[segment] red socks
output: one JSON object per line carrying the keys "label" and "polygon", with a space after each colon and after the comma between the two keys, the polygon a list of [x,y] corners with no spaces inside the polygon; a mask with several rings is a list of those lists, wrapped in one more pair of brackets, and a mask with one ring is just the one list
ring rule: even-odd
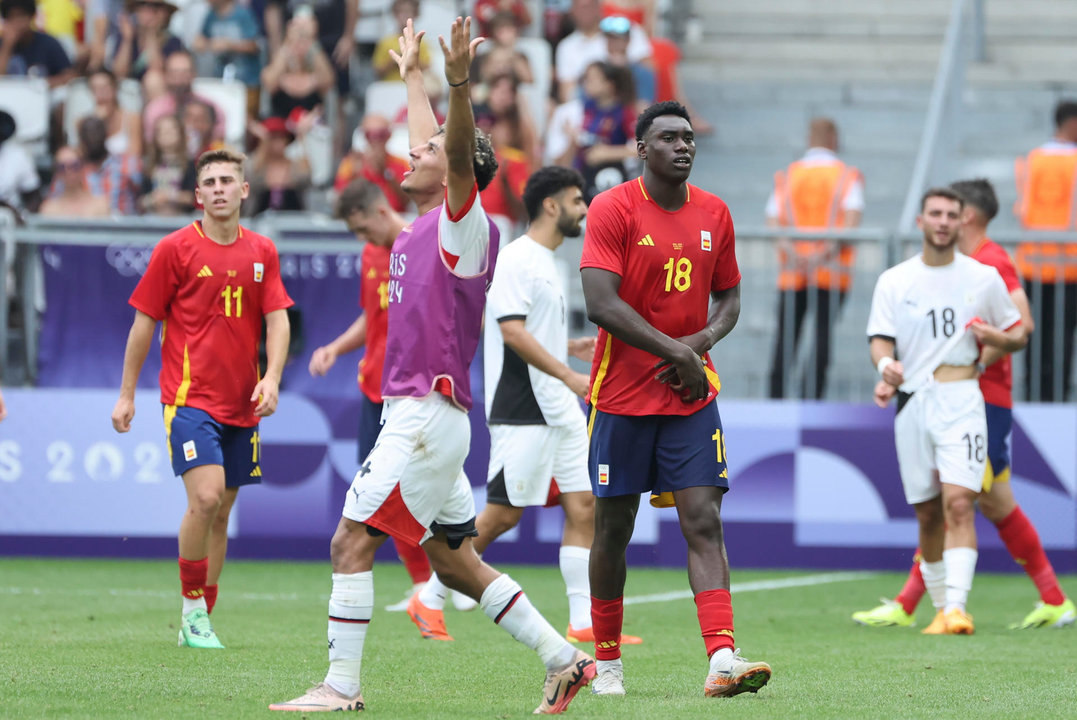
{"label": "red socks", "polygon": [[218,589],[218,584],[205,586],[205,599],[207,606],[207,612],[212,613],[217,599]]}
{"label": "red socks", "polygon": [[188,560],[181,557],[178,559],[180,572],[181,588],[183,597],[193,600],[203,597],[206,593],[206,587],[208,572],[208,557],[195,561]]}
{"label": "red socks", "polygon": [[695,597],[698,618],[708,657],[721,648],[734,649],[733,624],[733,612],[730,591],[722,589],[716,589],[699,593]]}
{"label": "red socks", "polygon": [[895,599],[903,608],[907,614],[914,614],[916,608],[926,591],[926,587],[920,569],[920,551],[918,547],[905,585]]}
{"label": "red socks", "polygon": [[996,526],[1007,549],[1018,564],[1022,566],[1038,589],[1041,599],[1045,604],[1058,605],[1065,601],[1065,597],[1059,586],[1054,570],[1047,558],[1036,530],[1020,507],[1016,508]]}
{"label": "red socks", "polygon": [[623,596],[612,600],[603,600],[591,596],[591,614],[593,630],[595,641],[595,659],[600,660],[615,660],[621,657],[620,645],[623,623]]}
{"label": "red socks", "polygon": [[394,537],[393,541],[398,555],[412,580],[413,586],[426,582],[431,577],[431,567],[427,556],[420,546],[410,544],[406,541]]}

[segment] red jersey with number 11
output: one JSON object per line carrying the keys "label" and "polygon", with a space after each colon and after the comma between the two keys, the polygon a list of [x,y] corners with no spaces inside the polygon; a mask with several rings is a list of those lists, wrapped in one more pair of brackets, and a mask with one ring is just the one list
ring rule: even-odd
{"label": "red jersey with number 11", "polygon": [[129,299],[131,306],[161,322],[162,364],[160,375],[162,404],[200,408],[220,423],[251,428],[258,423],[250,397],[259,378],[258,351],[264,315],[293,305],[283,286],[277,250],[270,239],[240,227],[235,243],[224,246],[206,237],[197,221],[163,238],[154,248],[148,268]]}
{"label": "red jersey with number 11", "polygon": [[[606,270],[622,277],[618,295],[656,329],[675,339],[703,330],[708,320],[710,294],[737,286],[741,278],[736,260],[734,230],[729,210],[721,198],[688,184],[686,203],[675,212],[666,211],[651,199],[641,178],[636,178],[595,196],[588,211],[581,267]],[[684,404],[678,392],[654,379],[658,357],[620,341],[600,327],[591,374],[590,404],[603,412],[624,415],[687,415],[695,412],[716,396],[721,384],[708,355],[706,362],[712,388],[707,400]]]}

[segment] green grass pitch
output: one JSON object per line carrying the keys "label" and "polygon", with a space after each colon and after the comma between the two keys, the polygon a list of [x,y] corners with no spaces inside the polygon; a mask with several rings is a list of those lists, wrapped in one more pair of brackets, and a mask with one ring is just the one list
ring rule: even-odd
{"label": "green grass pitch", "polygon": [[[1031,609],[1037,595],[1025,575],[978,575],[969,606],[978,626],[972,637],[926,637],[917,631],[931,619],[929,605],[922,603],[915,629],[871,629],[854,626],[848,615],[898,591],[903,578],[897,573],[850,574],[819,584],[737,591],[771,579],[818,575],[810,572],[733,570],[736,637],[745,657],[769,661],[775,672],[770,684],[756,695],[709,701],[702,696],[706,660],[691,598],[652,600],[626,606],[625,631],[645,637],[644,645],[624,648],[627,697],[601,699],[584,690],[568,709],[568,717],[667,720],[722,716],[739,720],[758,718],[1073,718],[1077,712],[1077,632],[1073,628],[1016,632],[1005,629]],[[176,647],[180,603],[176,564],[162,561],[54,560],[0,558],[0,718],[271,718],[267,704],[296,697],[324,676],[326,665],[326,613],[330,579],[327,563],[231,562],[226,568],[214,621],[226,651],[197,651]],[[375,572],[377,602],[363,662],[363,691],[368,717],[460,720],[525,718],[539,702],[544,668],[535,656],[490,623],[480,612],[445,611],[453,643],[423,641],[405,614],[380,609],[399,599],[409,583],[401,567],[382,563]],[[556,567],[505,567],[559,630],[567,626],[567,603]],[[634,568],[629,571],[627,598],[688,590],[684,571]],[[1075,592],[1077,576],[1061,577],[1063,587]]]}

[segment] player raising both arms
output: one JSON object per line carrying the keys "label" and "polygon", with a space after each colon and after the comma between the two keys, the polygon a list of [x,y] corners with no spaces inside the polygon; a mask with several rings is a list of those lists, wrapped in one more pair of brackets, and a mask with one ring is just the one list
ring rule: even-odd
{"label": "player raising both arms", "polygon": [[984,397],[979,388],[977,363],[984,361],[978,346],[983,344],[985,353],[1018,351],[1027,341],[1020,314],[996,270],[955,251],[965,201],[950,188],[932,188],[923,195],[917,223],[924,235],[921,253],[885,271],[876,283],[867,328],[871,358],[884,382],[898,390],[898,410],[894,425],[896,450],[904,492],[917,515],[922,558],[920,571],[937,612],[924,634],[971,634],[975,628],[966,608],[978,558],[973,504],[982,488],[988,450]]}
{"label": "player raising both arms", "polygon": [[[987,367],[978,378],[985,402],[987,429],[987,464],[983,486],[977,502],[980,512],[995,525],[1004,544],[1016,562],[1023,567],[1039,591],[1041,600],[1022,622],[1010,626],[1015,629],[1062,626],[1073,623],[1077,617],[1074,603],[1063,594],[1035,527],[1017,504],[1010,483],[1010,454],[1009,441],[1012,425],[1012,364],[1009,354],[998,359],[999,352],[989,347],[982,357]],[[987,237],[987,225],[998,213],[999,204],[993,188],[986,179],[958,181],[950,187],[965,199],[965,206],[958,247],[961,252],[998,270],[1021,317],[1021,327],[1026,336],[1034,330],[1027,298],[1012,261],[1006,251]],[[885,599],[877,608],[852,614],[855,622],[874,627],[914,625],[914,610],[926,591],[918,559],[912,567],[904,587],[894,600]],[[896,390],[881,380],[876,394],[879,405],[885,405]]]}
{"label": "player raising both arms", "polygon": [[740,309],[740,275],[735,255],[733,223],[723,200],[687,183],[697,148],[686,108],[673,101],[651,106],[640,115],[636,127],[637,154],[644,164],[643,176],[598,194],[590,206],[581,266],[588,317],[600,327],[590,387],[590,477],[595,497],[595,537],[590,556],[593,631],[599,668],[593,689],[596,694],[624,695],[620,645],[627,546],[632,535],[641,492],[652,492],[652,504],[675,507],[688,548],[688,575],[710,664],[703,691],[710,698],[758,691],[772,676],[767,663],[746,661],[734,651],[732,607],[720,509],[728,483],[722,427],[716,401],[720,382],[707,353],[734,328]]}
{"label": "player raising both arms", "polygon": [[[240,206],[250,190],[244,178],[244,155],[221,149],[202,154],[196,164],[196,197],[204,208],[203,218],[163,238],[155,247],[149,265],[128,302],[137,310],[126,345],[120,396],[111,415],[114,429],[127,433],[135,412],[134,393],[157,323],[162,322],[160,384],[167,444],[174,472],[183,478],[188,504],[179,530],[179,561],[183,606],[179,644],[197,648],[222,648],[209,619],[217,596],[217,583],[226,555],[228,518],[241,485],[261,482],[259,419],[275,412],[289,337],[286,309],[293,304],[281,283],[278,254],[271,240],[239,226]],[[267,370],[259,379],[258,355],[263,319],[266,327]]]}
{"label": "player raising both arms", "polygon": [[328,626],[330,667],[324,681],[292,701],[270,705],[270,709],[308,712],[363,709],[360,676],[363,648],[373,609],[373,567],[375,552],[389,533],[422,544],[442,582],[472,598],[496,624],[539,655],[547,671],[542,701],[535,713],[561,713],[594,674],[594,660],[568,643],[537,611],[515,581],[482,562],[474,551],[475,511],[471,487],[462,469],[470,443],[470,365],[479,342],[486,289],[493,275],[498,245],[498,230],[483,210],[478,193],[492,181],[498,166],[488,137],[475,129],[467,84],[472,57],[481,39],[470,40],[471,19],[456,18],[451,27],[451,46],[439,37],[445,58],[445,76],[450,88],[446,125],[440,131],[425,91],[419,59],[421,36],[407,20],[396,58],[407,87],[411,168],[401,186],[415,201],[421,216],[395,240],[390,264],[389,317],[382,394],[385,399],[385,423],[377,443],[355,477],[331,544],[333,579]]}

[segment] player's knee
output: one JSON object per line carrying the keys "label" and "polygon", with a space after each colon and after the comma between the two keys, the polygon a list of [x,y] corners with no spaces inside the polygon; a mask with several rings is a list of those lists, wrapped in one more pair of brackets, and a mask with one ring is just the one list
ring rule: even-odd
{"label": "player's knee", "polygon": [[961,494],[947,498],[945,505],[947,523],[955,524],[963,524],[972,522],[974,513],[974,498],[970,495]]}
{"label": "player's knee", "polygon": [[223,496],[223,492],[214,488],[201,488],[190,496],[189,501],[189,506],[191,511],[196,514],[208,517],[216,515],[221,506]]}

